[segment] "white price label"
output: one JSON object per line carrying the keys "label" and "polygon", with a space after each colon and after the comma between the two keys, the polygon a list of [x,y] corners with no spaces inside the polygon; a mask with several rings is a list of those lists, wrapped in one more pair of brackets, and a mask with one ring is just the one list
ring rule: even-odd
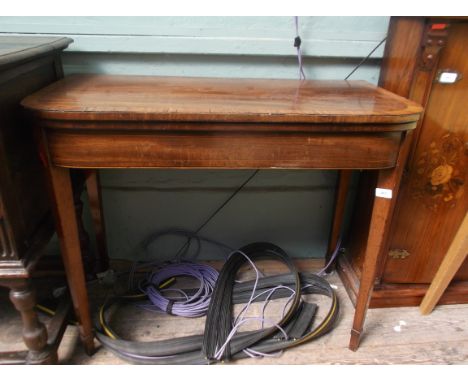
{"label": "white price label", "polygon": [[391,189],[377,188],[376,189],[375,193],[376,197],[380,197],[390,199],[392,198],[392,191]]}
{"label": "white price label", "polygon": [[458,78],[458,73],[454,72],[442,72],[439,77],[439,83],[451,84],[456,82]]}

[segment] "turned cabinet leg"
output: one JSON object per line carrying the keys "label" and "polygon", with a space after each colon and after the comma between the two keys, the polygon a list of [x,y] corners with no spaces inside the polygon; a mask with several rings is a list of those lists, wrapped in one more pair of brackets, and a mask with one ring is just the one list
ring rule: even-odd
{"label": "turned cabinet leg", "polygon": [[48,337],[46,327],[39,320],[37,314],[34,309],[36,303],[35,298],[35,293],[31,286],[30,282],[27,280],[13,280],[6,285],[10,288],[10,299],[17,310],[20,312],[23,324],[23,340],[29,350],[26,363],[33,364],[49,364],[57,362],[57,353],[55,349],[51,349],[47,343]]}
{"label": "turned cabinet leg", "polygon": [[334,263],[329,263],[338,243],[339,238],[343,223],[347,197],[349,190],[352,170],[340,170],[338,173],[337,188],[335,196],[335,203],[331,230],[325,260],[325,264],[329,264],[328,266],[325,271],[328,273],[334,269]]}
{"label": "turned cabinet leg", "polygon": [[99,174],[97,170],[90,170],[87,177],[86,184],[89,202],[96,238],[96,242],[98,251],[98,255],[96,257],[96,272],[102,272],[108,269],[109,265],[108,252],[107,247],[104,217]]}
{"label": "turned cabinet leg", "polygon": [[94,353],[94,337],[85,280],[80,244],[71,179],[69,169],[49,165],[48,170],[50,183],[53,196],[53,204],[56,221],[56,228],[60,243],[61,251],[68,283],[73,303],[75,314],[80,325],[80,336],[86,351],[90,355]]}

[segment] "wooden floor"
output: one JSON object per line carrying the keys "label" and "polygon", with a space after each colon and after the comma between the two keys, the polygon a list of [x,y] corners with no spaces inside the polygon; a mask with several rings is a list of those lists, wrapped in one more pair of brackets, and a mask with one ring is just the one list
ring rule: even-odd
{"label": "wooden floor", "polygon": [[[333,274],[328,278],[330,283],[336,286],[341,305],[340,318],[335,329],[327,335],[315,341],[287,351],[275,358],[247,359],[234,362],[238,364],[468,364],[468,305],[449,305],[437,307],[430,316],[421,316],[417,307],[403,308],[374,309],[369,311],[366,323],[366,334],[358,351],[353,353],[347,348],[354,309],[337,275]],[[130,307],[119,312],[113,322],[116,331],[129,338],[143,340],[181,336],[203,332],[204,319],[185,319],[148,312],[136,307]],[[101,347],[92,358],[85,355],[78,341],[76,327],[70,326],[67,330],[59,350],[60,362],[64,364],[119,364],[126,363]],[[7,294],[4,290],[0,295],[0,352],[9,349],[24,349],[18,339],[21,335],[21,327],[16,313],[7,300]],[[94,307],[102,299],[104,291],[94,288],[90,292]],[[319,303],[321,315],[327,309],[328,299],[314,296],[307,298]],[[268,308],[268,316],[273,317],[282,309],[282,301],[277,301]],[[251,314],[257,315],[260,309],[258,305]],[[268,273],[268,266],[264,270]]]}

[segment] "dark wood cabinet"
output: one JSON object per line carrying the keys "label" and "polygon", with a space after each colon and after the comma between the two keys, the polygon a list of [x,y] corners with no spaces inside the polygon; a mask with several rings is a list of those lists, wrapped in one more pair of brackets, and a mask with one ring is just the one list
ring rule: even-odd
{"label": "dark wood cabinet", "polygon": [[[35,299],[34,290],[30,283],[31,272],[54,231],[54,227],[43,166],[39,157],[31,124],[26,120],[20,104],[21,99],[62,77],[60,54],[73,40],[66,38],[42,37],[28,38],[27,37],[0,37],[0,285],[10,288],[10,299],[21,314],[24,326],[23,337],[29,351],[24,354],[25,360],[19,359],[18,354],[0,354],[0,362],[50,363],[56,361],[56,348],[53,341],[59,338],[50,338],[45,327],[38,319],[34,311]],[[60,336],[60,330],[54,330],[54,336]]]}
{"label": "dark wood cabinet", "polygon": [[[380,265],[375,287],[370,303],[370,307],[418,305],[425,293],[447,251],[468,208],[468,193],[466,187],[468,176],[468,18],[392,17],[380,81],[382,87],[421,103],[425,108],[425,112],[415,131],[410,154],[402,180],[401,188],[387,241],[384,259]],[[359,243],[365,240],[362,233],[368,224],[372,194],[375,178],[364,174],[361,178],[352,227],[346,247],[347,251],[340,263],[339,269],[353,300],[358,286],[362,264],[362,248]],[[468,303],[468,261],[465,261],[440,303]]]}

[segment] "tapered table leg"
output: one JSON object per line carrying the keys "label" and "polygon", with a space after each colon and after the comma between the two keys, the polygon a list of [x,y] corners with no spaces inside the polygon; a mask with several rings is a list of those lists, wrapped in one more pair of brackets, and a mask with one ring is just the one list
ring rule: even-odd
{"label": "tapered table leg", "polygon": [[74,198],[75,212],[77,219],[77,225],[80,243],[82,261],[84,268],[85,276],[87,280],[92,280],[96,278],[97,268],[97,257],[91,247],[91,243],[89,234],[84,226],[83,217],[84,204],[82,200],[82,195],[85,188],[85,173],[83,170],[73,169],[70,172],[72,187]]}
{"label": "tapered table leg", "polygon": [[[360,282],[358,294],[356,302],[355,313],[349,348],[354,351],[358,348],[369,301],[374,285],[379,257],[384,248],[384,238],[389,227],[392,209],[392,199],[390,198],[376,196],[374,201],[369,233]],[[395,185],[393,173],[396,171],[395,170],[384,170],[380,171],[377,187],[388,192],[393,192]]]}
{"label": "tapered table leg", "polygon": [[94,337],[86,288],[85,278],[81,254],[79,237],[77,224],[72,186],[69,169],[48,165],[49,178],[53,195],[53,204],[56,221],[56,228],[60,243],[61,251],[70,292],[72,299],[75,313],[80,326],[80,336],[85,348],[86,352],[90,355],[94,353]]}
{"label": "tapered table leg", "polygon": [[328,266],[325,271],[330,272],[335,268],[333,263],[329,264],[329,263],[338,243],[339,238],[343,223],[347,197],[349,190],[352,170],[340,170],[338,173],[337,188],[335,196],[335,203],[332,224],[325,261]]}
{"label": "tapered table leg", "polygon": [[86,180],[86,184],[89,202],[96,238],[96,242],[98,251],[98,255],[96,257],[96,272],[102,272],[108,269],[109,265],[104,216],[102,200],[99,174],[97,170],[89,170]]}
{"label": "tapered table leg", "polygon": [[369,302],[373,289],[377,273],[378,266],[382,257],[387,253],[387,240],[397,196],[404,168],[409,151],[412,133],[410,132],[403,135],[399,154],[395,168],[379,170],[367,243],[364,257],[358,294],[356,302],[355,311],[349,346],[350,350],[356,351],[359,346]]}

